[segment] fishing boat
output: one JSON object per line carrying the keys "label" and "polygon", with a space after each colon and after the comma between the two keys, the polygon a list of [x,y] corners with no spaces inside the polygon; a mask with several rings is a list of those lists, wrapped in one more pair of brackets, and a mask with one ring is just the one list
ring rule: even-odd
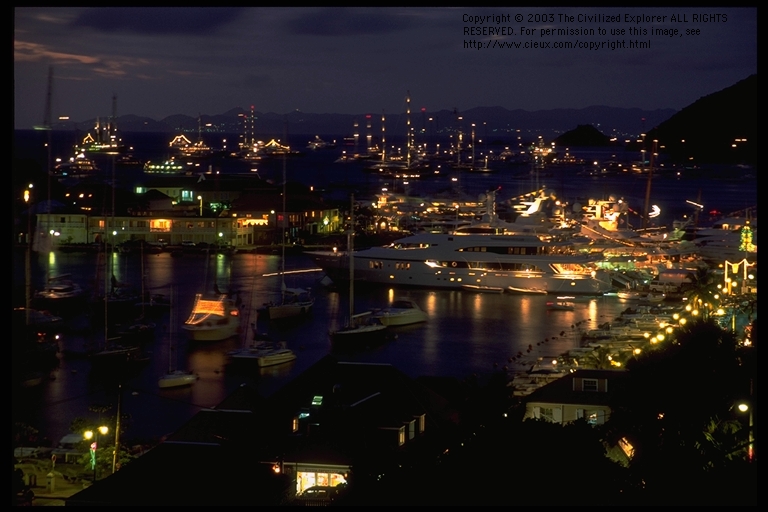
{"label": "fishing boat", "polygon": [[191,314],[182,327],[188,333],[193,341],[217,341],[229,338],[237,334],[240,326],[239,308],[234,300],[224,294],[214,298],[204,298],[202,294],[198,293],[195,298],[195,302]]}
{"label": "fishing boat", "polygon": [[373,312],[373,317],[386,326],[397,326],[408,325],[427,321],[427,314],[419,306],[415,301],[407,298],[399,298],[394,301],[386,308]]}

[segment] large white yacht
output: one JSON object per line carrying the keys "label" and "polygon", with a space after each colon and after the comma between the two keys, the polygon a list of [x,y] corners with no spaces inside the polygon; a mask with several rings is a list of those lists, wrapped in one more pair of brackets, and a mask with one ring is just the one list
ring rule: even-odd
{"label": "large white yacht", "polygon": [[[590,294],[602,294],[614,288],[608,275],[593,266],[599,257],[578,253],[572,242],[534,234],[445,234],[425,233],[402,238],[387,246],[371,248],[353,252],[355,283],[372,283],[439,288],[468,289],[501,291],[540,290],[549,293]],[[332,280],[345,280],[349,274],[349,256],[343,251],[308,252]]]}

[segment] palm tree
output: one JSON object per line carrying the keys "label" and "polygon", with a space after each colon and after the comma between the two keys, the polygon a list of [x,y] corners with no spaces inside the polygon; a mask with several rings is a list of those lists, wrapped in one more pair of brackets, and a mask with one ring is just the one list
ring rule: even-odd
{"label": "palm tree", "polygon": [[709,310],[716,306],[718,300],[714,297],[719,294],[715,281],[715,277],[708,266],[699,266],[692,275],[691,284],[686,294],[686,299],[689,305],[695,309],[702,309],[703,314],[702,318],[707,320]]}
{"label": "palm tree", "polygon": [[582,360],[583,366],[588,368],[603,369],[610,369],[612,357],[611,351],[608,347],[600,346],[585,356]]}

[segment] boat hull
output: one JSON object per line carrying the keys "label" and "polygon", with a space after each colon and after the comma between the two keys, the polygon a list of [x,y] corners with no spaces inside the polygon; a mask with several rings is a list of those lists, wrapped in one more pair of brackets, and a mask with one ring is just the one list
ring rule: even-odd
{"label": "boat hull", "polygon": [[425,322],[427,319],[426,314],[422,312],[418,313],[402,314],[396,313],[385,313],[373,316],[376,318],[384,325],[388,327],[410,325]]}
{"label": "boat hull", "polygon": [[232,337],[239,333],[240,322],[239,307],[233,300],[222,295],[214,299],[204,299],[201,294],[197,294],[194,307],[190,316],[182,327],[193,341],[219,341]]}
{"label": "boat hull", "polygon": [[372,317],[373,321],[381,324],[385,326],[401,326],[415,324],[427,321],[427,314],[414,302],[409,299],[405,298],[396,300],[386,308],[373,312]]}
{"label": "boat hull", "polygon": [[333,350],[339,352],[351,352],[371,348],[384,343],[387,339],[387,326],[380,324],[378,325],[368,325],[351,328],[345,328],[330,333],[330,336]]}
{"label": "boat hull", "polygon": [[284,304],[269,306],[265,306],[265,312],[270,320],[278,320],[288,318],[300,317],[310,313],[314,302],[305,302],[307,303],[289,304]]}
{"label": "boat hull", "polygon": [[210,327],[190,325],[184,325],[183,328],[188,334],[191,340],[196,341],[221,341],[237,335],[239,330],[239,322],[231,321],[227,325]]}
{"label": "boat hull", "polygon": [[196,375],[190,373],[180,372],[172,372],[161,377],[158,381],[158,386],[161,388],[169,388],[189,386],[195,383],[197,379]]}
{"label": "boat hull", "polygon": [[286,352],[272,354],[263,356],[257,358],[257,364],[260,368],[265,367],[274,366],[287,363],[292,361],[296,359],[296,355],[291,351],[284,351]]}
{"label": "boat hull", "polygon": [[296,359],[296,355],[291,349],[286,348],[282,341],[278,347],[276,347],[270,343],[265,343],[256,345],[246,348],[229,352],[228,355],[230,363],[254,363],[260,368],[265,367],[274,366],[290,362]]}
{"label": "boat hull", "polygon": [[[600,295],[615,289],[607,275],[603,276],[604,271],[598,271],[594,277],[588,274],[574,276],[562,275],[533,275],[529,272],[499,271],[487,271],[468,268],[437,268],[424,261],[410,261],[406,270],[402,270],[405,266],[402,261],[384,261],[380,264],[384,258],[367,258],[356,253],[354,258],[355,266],[355,285],[378,285],[420,287],[434,289],[467,289],[492,291],[500,293],[507,289],[518,294],[517,290],[536,290],[530,293]],[[308,253],[330,278],[338,284],[348,281],[348,259],[336,253],[315,253]]]}

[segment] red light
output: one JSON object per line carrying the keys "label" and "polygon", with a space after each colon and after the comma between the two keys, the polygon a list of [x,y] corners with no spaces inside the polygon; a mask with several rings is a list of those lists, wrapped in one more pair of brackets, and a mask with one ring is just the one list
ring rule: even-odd
{"label": "red light", "polygon": [[427,108],[423,107],[421,109],[422,112],[424,112],[427,110],[425,109]]}

